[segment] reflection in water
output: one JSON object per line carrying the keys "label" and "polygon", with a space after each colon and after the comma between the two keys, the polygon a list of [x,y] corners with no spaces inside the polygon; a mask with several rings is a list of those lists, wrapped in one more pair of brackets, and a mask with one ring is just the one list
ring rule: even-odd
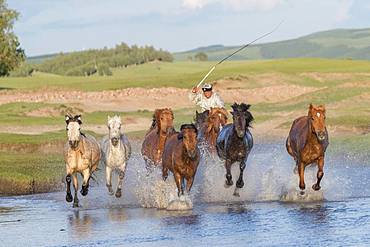
{"label": "reflection in water", "polygon": [[123,222],[127,220],[127,216],[124,208],[112,208],[108,209],[108,219],[113,222]]}
{"label": "reflection in water", "polygon": [[70,227],[71,232],[73,236],[74,237],[78,239],[85,239],[89,237],[90,237],[93,220],[91,216],[88,211],[86,211],[74,210],[73,214],[69,214],[68,219],[68,220]]}
{"label": "reflection in water", "polygon": [[199,217],[198,215],[194,215],[190,214],[188,215],[182,216],[178,216],[166,217],[162,218],[161,221],[165,226],[177,225],[195,225],[199,224]]}

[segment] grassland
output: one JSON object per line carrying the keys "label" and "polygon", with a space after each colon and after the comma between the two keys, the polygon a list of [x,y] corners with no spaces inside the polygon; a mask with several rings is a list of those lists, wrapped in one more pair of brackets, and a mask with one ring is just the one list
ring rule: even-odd
{"label": "grassland", "polygon": [[[217,68],[208,80],[217,82],[226,88],[223,92],[231,95],[239,90],[256,90],[256,95],[251,94],[246,99],[252,106],[252,112],[256,118],[253,131],[260,135],[270,135],[270,130],[274,130],[282,136],[286,134],[293,119],[305,113],[308,103],[325,104],[327,108],[327,125],[330,131],[332,152],[345,152],[357,154],[365,154],[370,143],[369,115],[370,93],[370,61],[337,60],[308,58],[306,59],[291,59],[252,61],[230,61]],[[13,102],[0,105],[0,188],[0,194],[10,194],[40,192],[60,187],[64,168],[60,146],[65,140],[64,111],[69,107],[75,107],[74,102],[61,103],[39,102]],[[153,63],[114,70],[113,77],[67,77],[38,73],[28,78],[0,78],[0,88],[8,88],[7,94],[22,92],[36,92],[56,89],[66,91],[79,90],[88,92],[93,91],[123,89],[132,87],[153,88],[169,87],[190,88],[204,75],[213,64],[212,62],[177,62],[173,63]],[[104,132],[107,115],[119,114],[125,119],[146,119],[149,123],[153,112],[145,110],[128,111],[104,110],[83,112],[84,122],[91,126],[101,126]],[[272,86],[285,85],[284,90],[289,90],[289,86],[301,89],[310,88],[308,92],[287,98],[253,102],[267,90],[278,90]],[[194,109],[185,106],[174,108],[176,129],[181,123],[193,121]],[[46,130],[32,135],[6,131],[15,128],[45,128]],[[57,112],[54,116],[29,114],[44,108],[51,108]],[[143,128],[128,133],[132,139],[141,139],[145,132]],[[272,91],[278,95],[286,92]],[[54,127],[53,131],[49,131],[47,127]],[[103,133],[92,133],[98,137]],[[232,101],[228,100],[228,109]],[[46,146],[46,150],[41,149]]]}

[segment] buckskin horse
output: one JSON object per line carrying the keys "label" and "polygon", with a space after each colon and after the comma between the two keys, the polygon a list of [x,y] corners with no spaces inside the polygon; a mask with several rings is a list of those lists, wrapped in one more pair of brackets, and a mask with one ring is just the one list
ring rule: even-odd
{"label": "buckskin horse", "polygon": [[198,139],[200,143],[205,144],[205,147],[213,154],[216,150],[216,140],[219,133],[222,128],[226,125],[227,121],[228,114],[225,108],[212,108],[202,113],[196,112],[196,117],[195,119],[199,133]]}
{"label": "buckskin horse", "polygon": [[325,152],[329,143],[328,133],[325,124],[326,114],[325,105],[316,106],[309,104],[308,116],[303,116],[294,120],[287,139],[286,142],[286,147],[288,152],[294,159],[296,163],[296,169],[298,170],[299,180],[299,187],[301,190],[301,195],[303,195],[305,188],[304,175],[305,167],[315,163],[318,165],[317,178],[317,182],[312,187],[315,191],[320,190],[320,183],[324,174],[323,169]]}
{"label": "buckskin horse", "polygon": [[112,171],[118,171],[118,183],[115,195],[117,198],[121,197],[122,192],[122,185],[126,170],[127,162],[131,155],[131,146],[129,141],[126,135],[121,132],[121,128],[122,124],[121,117],[117,116],[112,117],[108,116],[107,126],[110,133],[102,139],[101,144],[102,156],[102,160],[105,165],[106,171],[106,185],[108,189],[109,194],[113,195],[112,183],[111,182],[112,175]]}
{"label": "buckskin horse", "polygon": [[169,138],[165,146],[163,155],[162,168],[162,176],[165,181],[168,176],[168,170],[172,171],[178,190],[178,196],[184,195],[185,178],[186,180],[186,189],[187,193],[190,193],[194,180],[195,175],[199,164],[200,158],[200,152],[197,146],[197,130],[194,124],[183,124],[180,129],[181,132],[174,135]]}
{"label": "buckskin horse", "polygon": [[240,162],[240,174],[238,179],[236,183],[236,188],[234,192],[234,196],[239,196],[238,189],[243,188],[244,184],[243,177],[243,173],[246,166],[247,159],[250,152],[253,147],[253,139],[252,135],[249,130],[250,124],[254,119],[252,115],[249,111],[250,105],[243,103],[239,104],[235,103],[232,106],[233,111],[231,113],[233,117],[233,123],[227,125],[222,129],[217,138],[217,142],[216,146],[218,155],[221,159],[225,160],[226,176],[225,187],[229,187],[233,185],[233,182],[231,172],[231,168],[232,164],[236,162]]}
{"label": "buckskin horse", "polygon": [[[73,207],[79,207],[78,203],[79,201],[77,196],[78,182],[77,173],[81,174],[83,178],[82,188],[80,193],[84,196],[88,195],[89,182],[90,178],[95,170],[97,169],[101,156],[99,144],[92,136],[82,133],[80,129],[82,122],[80,114],[73,117],[66,114],[65,119],[67,125],[66,128],[68,136],[68,140],[64,149],[64,158],[66,165],[66,181],[67,185],[66,200],[68,202],[73,202]],[[73,184],[75,192],[73,200],[70,188],[71,176],[73,179]]]}
{"label": "buckskin horse", "polygon": [[172,110],[168,108],[162,109],[156,109],[153,115],[153,119],[152,124],[150,128],[146,134],[143,142],[141,152],[147,168],[148,172],[152,170],[154,166],[159,166],[161,163],[162,155],[167,138],[176,132],[173,126],[173,122],[174,118]]}

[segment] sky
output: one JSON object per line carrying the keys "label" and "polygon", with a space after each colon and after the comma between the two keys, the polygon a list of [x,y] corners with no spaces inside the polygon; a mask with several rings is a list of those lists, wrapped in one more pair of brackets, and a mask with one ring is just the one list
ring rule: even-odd
{"label": "sky", "polygon": [[365,28],[370,27],[370,1],[364,0],[134,0],[25,0],[7,0],[9,7],[17,10],[21,16],[15,24],[15,31],[28,56],[82,50],[92,48],[112,47],[117,44],[123,42],[128,44],[149,45],[174,52],[189,50],[199,47],[217,44],[230,45],[240,45],[248,42],[270,31],[282,21],[284,21],[278,30],[261,41],[262,43],[294,38],[319,31],[340,28]]}

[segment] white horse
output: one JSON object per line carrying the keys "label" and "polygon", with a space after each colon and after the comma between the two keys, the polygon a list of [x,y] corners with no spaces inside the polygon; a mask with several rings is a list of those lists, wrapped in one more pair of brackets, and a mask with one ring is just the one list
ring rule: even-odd
{"label": "white horse", "polygon": [[125,174],[127,162],[131,155],[131,146],[127,138],[121,131],[122,122],[120,117],[116,116],[112,117],[108,116],[108,120],[107,125],[109,130],[109,134],[102,139],[101,144],[102,152],[103,156],[101,161],[105,163],[106,171],[106,185],[108,189],[109,194],[113,195],[113,192],[111,180],[113,170],[118,171],[119,175],[117,189],[115,195],[117,198],[122,196],[122,185]]}
{"label": "white horse", "polygon": [[98,142],[92,136],[81,133],[80,128],[82,123],[80,114],[73,117],[67,114],[65,117],[68,139],[64,149],[64,158],[66,165],[66,182],[67,184],[66,201],[71,203],[73,199],[70,188],[71,178],[73,176],[73,184],[75,192],[74,198],[73,207],[79,207],[78,203],[79,201],[77,196],[78,182],[77,173],[81,174],[83,178],[82,188],[80,193],[84,196],[88,195],[89,180],[94,171],[96,170],[100,160],[100,148]]}

